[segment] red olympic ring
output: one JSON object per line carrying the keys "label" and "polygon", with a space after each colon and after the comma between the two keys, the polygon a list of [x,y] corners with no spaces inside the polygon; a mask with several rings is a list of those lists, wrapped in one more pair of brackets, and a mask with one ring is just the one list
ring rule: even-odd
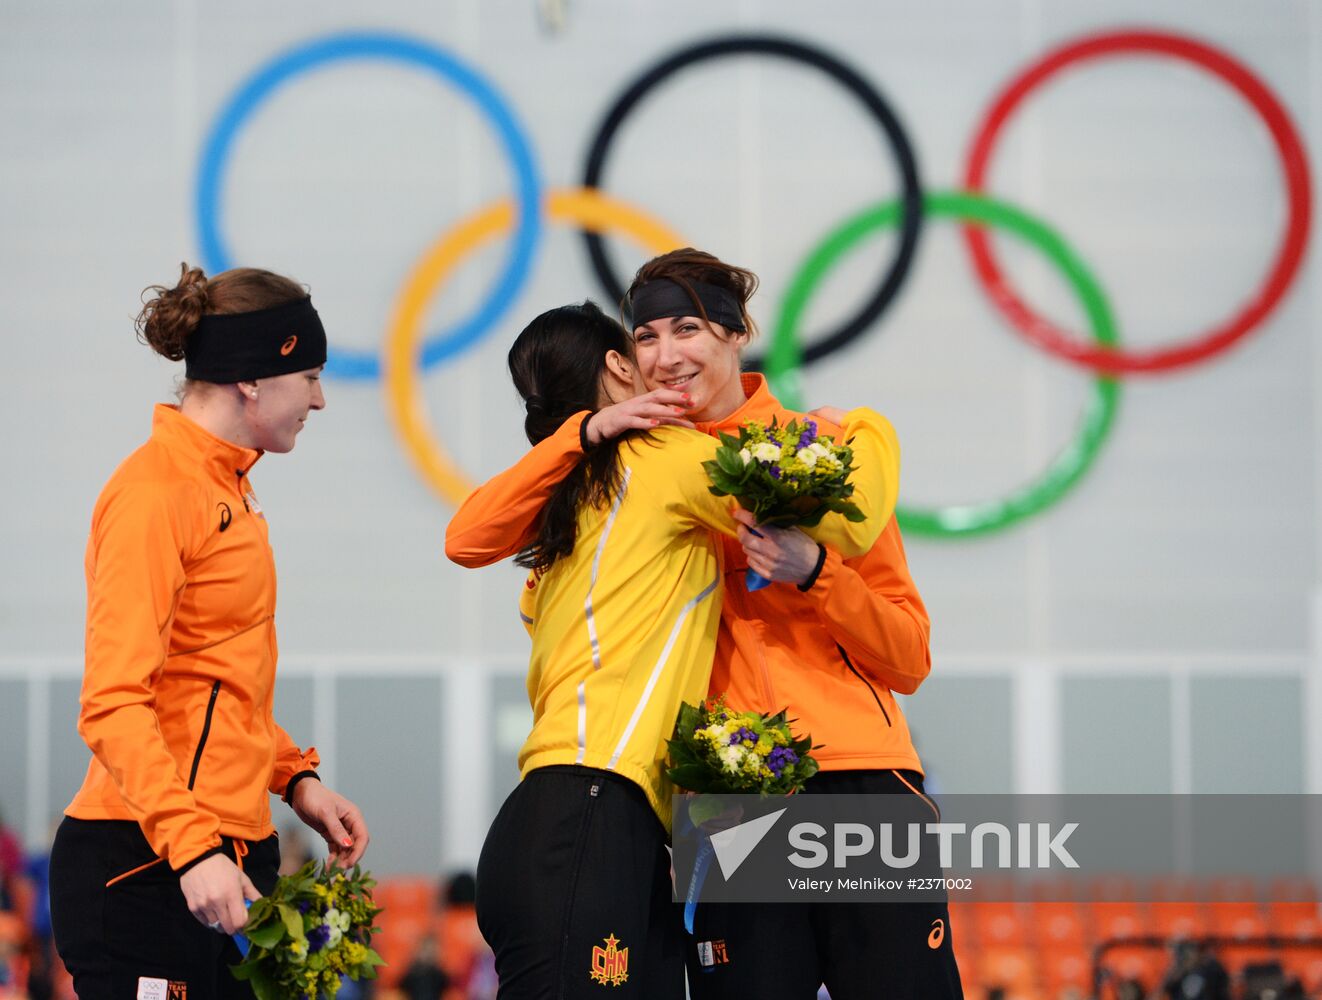
{"label": "red olympic ring", "polygon": [[1057,48],[1027,68],[1005,88],[992,105],[972,144],[966,172],[966,189],[983,194],[988,161],[996,138],[1021,101],[1036,87],[1072,63],[1123,53],[1163,55],[1185,60],[1224,80],[1252,105],[1266,123],[1280,157],[1288,191],[1289,219],[1276,259],[1263,284],[1238,313],[1206,333],[1168,347],[1145,351],[1090,346],[1036,314],[1015,295],[993,257],[989,236],[981,230],[966,226],[963,233],[978,279],[997,307],[1028,340],[1071,362],[1112,375],[1169,371],[1205,360],[1239,340],[1277,306],[1299,270],[1310,227],[1311,193],[1307,161],[1301,140],[1284,108],[1257,77],[1229,56],[1201,42],[1169,33],[1131,31],[1095,35]]}

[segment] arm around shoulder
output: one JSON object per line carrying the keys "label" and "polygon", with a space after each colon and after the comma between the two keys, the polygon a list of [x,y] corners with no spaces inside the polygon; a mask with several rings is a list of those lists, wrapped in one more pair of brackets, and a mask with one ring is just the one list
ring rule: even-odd
{"label": "arm around shoulder", "polygon": [[557,431],[537,444],[515,464],[473,491],[459,508],[447,526],[445,552],[451,561],[470,568],[490,565],[517,554],[533,537],[538,516],[557,485],[576,467],[585,450],[582,433],[590,414],[583,411],[568,417]]}

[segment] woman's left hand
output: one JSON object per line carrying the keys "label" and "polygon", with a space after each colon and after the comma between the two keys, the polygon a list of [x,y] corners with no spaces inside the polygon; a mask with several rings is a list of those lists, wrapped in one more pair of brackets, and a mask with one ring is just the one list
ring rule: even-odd
{"label": "woman's left hand", "polygon": [[[752,513],[743,509],[736,509],[732,515],[741,525],[737,531],[737,537],[744,549],[750,568],[765,578],[773,581],[788,582],[797,585],[803,583],[816,567],[819,554],[818,544],[798,528],[783,529],[758,524]],[[754,528],[762,537],[753,534]]]}
{"label": "woman's left hand", "polygon": [[366,823],[358,807],[342,796],[324,786],[318,779],[310,777],[298,782],[294,790],[292,807],[301,820],[325,839],[333,860],[344,867],[352,866],[361,859],[370,839]]}

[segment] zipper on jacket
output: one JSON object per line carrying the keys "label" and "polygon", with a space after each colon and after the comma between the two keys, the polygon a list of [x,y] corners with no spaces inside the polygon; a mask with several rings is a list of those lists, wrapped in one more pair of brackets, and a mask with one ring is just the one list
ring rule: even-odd
{"label": "zipper on jacket", "polygon": [[205,745],[208,738],[215,706],[221,686],[221,680],[216,680],[213,684],[202,729],[190,772],[188,784],[189,791],[193,789]]}
{"label": "zipper on jacket", "polygon": [[235,470],[236,478],[236,489],[244,506],[245,512],[251,513],[251,509],[242,486],[243,479],[246,474],[246,470]]}
{"label": "zipper on jacket", "polygon": [[837,648],[850,671],[863,682],[872,695],[883,715],[888,726],[893,726],[890,718],[881,700],[872,685],[854,666],[843,646],[837,643]]}

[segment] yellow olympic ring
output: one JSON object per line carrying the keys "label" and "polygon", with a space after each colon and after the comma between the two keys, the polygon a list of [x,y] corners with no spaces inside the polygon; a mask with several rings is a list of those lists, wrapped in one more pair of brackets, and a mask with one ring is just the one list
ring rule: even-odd
{"label": "yellow olympic ring", "polygon": [[[419,384],[417,367],[425,306],[464,256],[487,241],[511,229],[514,219],[513,203],[505,199],[468,217],[440,238],[425,253],[404,284],[388,331],[383,359],[383,385],[388,413],[398,430],[410,461],[436,494],[457,507],[475,487],[433,434]],[[653,253],[660,254],[684,245],[683,241],[665,225],[640,210],[592,189],[577,188],[548,191],[545,208],[550,220],[575,223],[593,232],[619,230]]]}

